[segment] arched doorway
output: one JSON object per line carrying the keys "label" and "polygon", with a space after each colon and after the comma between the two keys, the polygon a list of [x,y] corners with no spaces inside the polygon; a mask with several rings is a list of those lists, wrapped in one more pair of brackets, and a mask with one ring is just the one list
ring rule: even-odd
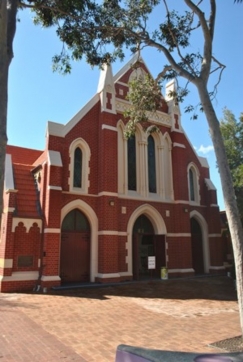
{"label": "arched doorway", "polygon": [[[160,268],[166,265],[165,246],[165,235],[154,235],[154,229],[152,224],[148,217],[142,214],[137,219],[133,227],[133,243],[132,241],[133,249],[133,280],[143,279],[149,277],[151,272],[153,277],[159,277],[160,273]],[[155,256],[156,269],[151,271],[148,268],[148,256]]]}
{"label": "arched doorway", "polygon": [[90,281],[90,226],[88,221],[85,215],[78,209],[74,209],[68,213],[63,220],[62,224],[61,233],[61,244],[60,267],[60,276],[63,283],[87,282]]}
{"label": "arched doorway", "polygon": [[199,223],[196,219],[192,217],[191,220],[191,238],[192,258],[192,265],[195,272],[195,274],[203,274],[204,272],[204,264],[203,243],[203,238],[202,231],[201,227]]}

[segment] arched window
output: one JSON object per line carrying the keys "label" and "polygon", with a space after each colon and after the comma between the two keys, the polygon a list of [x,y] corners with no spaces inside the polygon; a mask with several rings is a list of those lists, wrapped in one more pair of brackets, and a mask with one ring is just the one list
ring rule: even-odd
{"label": "arched window", "polygon": [[89,185],[89,174],[90,170],[89,165],[91,152],[89,146],[85,140],[80,137],[72,142],[69,149],[70,161],[69,169],[70,171],[69,186],[71,192],[80,193],[87,193]]}
{"label": "arched window", "polygon": [[153,137],[150,135],[148,138],[148,178],[149,188],[149,192],[154,193],[156,193],[156,168],[155,149],[155,143]]}
{"label": "arched window", "polygon": [[191,201],[195,201],[195,191],[194,186],[195,182],[194,179],[194,175],[192,170],[190,167],[189,174],[189,183],[190,199]]}
{"label": "arched window", "polygon": [[195,165],[190,165],[188,168],[188,181],[189,201],[196,203],[198,203],[200,202],[199,193],[199,188],[198,180],[199,178],[197,168],[193,166]]}
{"label": "arched window", "polygon": [[128,170],[127,168],[128,182],[128,190],[132,190],[136,191],[137,189],[136,167],[136,140],[135,136],[131,137],[130,137],[127,142],[127,160],[128,160],[127,164]]}
{"label": "arched window", "polygon": [[74,155],[74,165],[73,174],[73,187],[81,188],[82,186],[82,152],[80,148],[78,146],[75,150]]}

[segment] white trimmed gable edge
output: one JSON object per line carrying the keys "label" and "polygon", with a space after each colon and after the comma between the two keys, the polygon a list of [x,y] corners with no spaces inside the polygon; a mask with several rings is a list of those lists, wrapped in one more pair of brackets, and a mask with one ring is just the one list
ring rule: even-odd
{"label": "white trimmed gable edge", "polygon": [[114,83],[116,83],[119,79],[124,74],[129,70],[130,70],[133,65],[138,61],[144,64],[152,78],[151,72],[150,74],[149,68],[142,57],[136,53],[119,71],[115,74],[113,78],[114,78]]}
{"label": "white trimmed gable edge", "polygon": [[10,154],[6,154],[5,161],[5,170],[4,185],[5,191],[8,190],[15,190],[14,182],[13,171],[12,162],[12,158]]}
{"label": "white trimmed gable edge", "polygon": [[65,137],[79,121],[81,121],[84,116],[90,111],[99,100],[99,95],[95,94],[91,100],[87,103],[86,104],[67,124],[63,125],[59,123],[48,121],[47,131],[47,135],[49,135],[61,137]]}
{"label": "white trimmed gable edge", "polygon": [[191,147],[191,148],[193,151],[195,155],[199,161],[202,167],[207,168],[209,168],[209,165],[207,159],[204,157],[199,156],[196,151],[192,144],[182,126],[182,130],[184,135]]}
{"label": "white trimmed gable edge", "polygon": [[[100,93],[96,93],[85,105],[71,120],[64,125],[56,122],[48,121],[47,126],[46,136],[50,135],[64,138],[72,129],[93,107],[99,100],[100,99],[99,94]],[[142,57],[140,56],[136,53],[116,74],[113,78],[113,82],[116,83],[120,77],[124,74],[130,69],[132,65],[139,61],[143,63],[147,69],[150,75],[152,76],[150,72],[148,67]],[[162,113],[164,117],[165,115],[161,112],[159,113]]]}

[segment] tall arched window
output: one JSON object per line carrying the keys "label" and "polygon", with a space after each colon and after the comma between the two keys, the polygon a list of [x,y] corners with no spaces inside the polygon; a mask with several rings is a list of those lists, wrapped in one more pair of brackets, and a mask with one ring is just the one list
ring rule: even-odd
{"label": "tall arched window", "polygon": [[194,174],[191,168],[190,167],[189,174],[189,187],[190,199],[191,201],[195,201],[195,191],[194,186],[195,182],[194,178]]}
{"label": "tall arched window", "polygon": [[188,168],[188,181],[189,201],[193,202],[194,203],[200,203],[199,188],[199,173],[196,167],[192,163]]}
{"label": "tall arched window", "polygon": [[128,190],[132,190],[136,191],[137,189],[136,167],[136,140],[135,136],[131,137],[130,137],[127,142],[127,160],[128,160],[127,164],[128,170],[127,168],[128,182]]}
{"label": "tall arched window", "polygon": [[76,138],[70,145],[69,149],[70,163],[69,168],[70,174],[69,183],[70,191],[76,193],[87,193],[89,186],[89,177],[90,169],[89,165],[91,154],[89,146],[85,140],[81,138]]}
{"label": "tall arched window", "polygon": [[82,152],[80,148],[78,146],[75,150],[74,155],[74,165],[73,174],[73,187],[81,188],[82,186]]}
{"label": "tall arched window", "polygon": [[156,168],[155,149],[155,143],[153,137],[150,135],[148,138],[148,178],[149,188],[149,192],[154,193],[156,193]]}

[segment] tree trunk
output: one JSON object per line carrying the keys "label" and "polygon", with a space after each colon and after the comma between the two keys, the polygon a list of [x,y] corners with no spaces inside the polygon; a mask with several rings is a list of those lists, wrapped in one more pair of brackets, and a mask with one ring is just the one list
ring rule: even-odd
{"label": "tree trunk", "polygon": [[223,140],[220,129],[220,125],[211,102],[206,85],[201,81],[197,86],[200,98],[208,123],[212,140],[214,147],[218,166],[222,185],[226,213],[228,221],[232,242],[235,262],[236,276],[236,282],[239,308],[241,331],[243,337],[243,230],[237,205],[231,174],[229,167],[225,149]]}
{"label": "tree trunk", "polygon": [[13,56],[12,46],[15,33],[16,26],[17,0],[10,1],[4,0],[0,0],[0,96],[0,163],[0,227],[1,225],[1,218],[3,210],[3,202],[4,180],[5,161],[7,138],[7,115],[8,93],[8,76],[9,66]]}
{"label": "tree trunk", "polygon": [[1,93],[0,101],[0,219],[3,211],[3,200],[4,180],[5,160],[7,137],[6,131],[7,115],[7,108],[8,70],[7,42],[7,1],[1,0],[0,5],[0,95]]}

